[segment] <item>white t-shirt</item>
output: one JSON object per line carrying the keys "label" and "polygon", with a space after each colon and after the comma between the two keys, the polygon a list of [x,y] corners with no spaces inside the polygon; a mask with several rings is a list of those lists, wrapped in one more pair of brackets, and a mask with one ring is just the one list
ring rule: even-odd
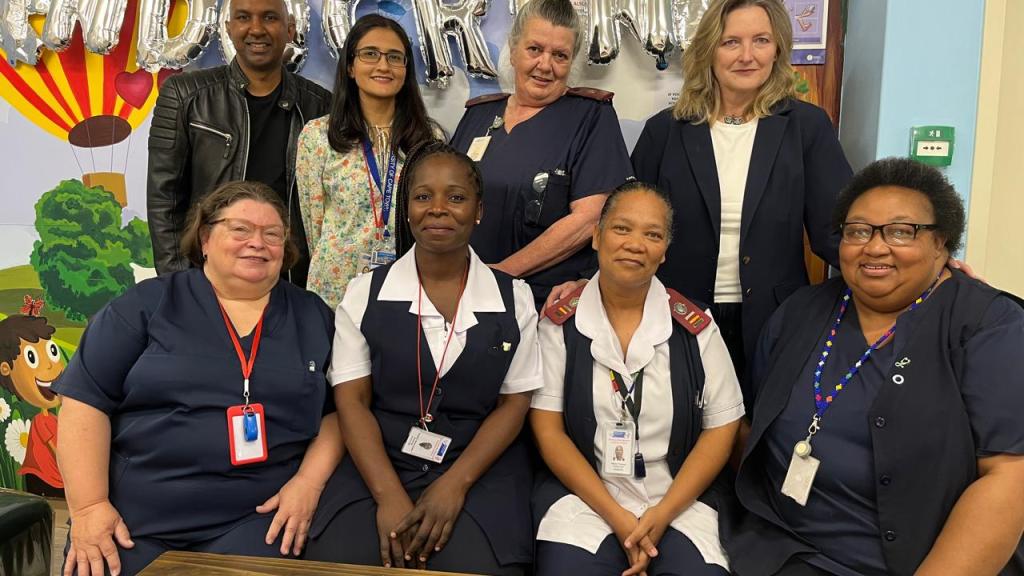
{"label": "white t-shirt", "polygon": [[[470,265],[465,288],[455,318],[454,334],[444,357],[444,366],[440,365],[450,327],[424,291],[420,310],[421,325],[436,368],[443,377],[465,349],[467,331],[477,324],[475,312],[504,312],[505,308],[494,274],[470,248]],[[336,312],[334,344],[328,378],[333,386],[368,375],[372,372],[370,350],[360,328],[369,298],[371,272],[357,276],[349,283],[344,297]],[[542,386],[540,352],[537,336],[537,315],[531,290],[523,280],[514,280],[513,287],[516,317],[520,332],[520,340],[500,390],[500,394],[511,394],[535,390]],[[378,295],[378,301],[410,302],[409,314],[416,315],[419,297],[419,282],[413,248],[391,267]]]}
{"label": "white t-shirt", "polygon": [[[673,480],[666,459],[672,422],[673,406],[668,342],[673,330],[667,291],[655,277],[649,289],[642,319],[630,342],[625,360],[618,340],[601,303],[598,275],[583,289],[575,316],[576,326],[580,333],[592,340],[594,415],[598,423],[618,420],[622,404],[611,386],[609,368],[623,375],[627,387],[632,386],[632,374],[644,369],[642,406],[639,419],[640,445],[646,464],[647,478],[605,476],[602,471],[603,445],[600,425],[593,441],[599,474],[612,497],[637,517],[665,496]],[[705,375],[702,428],[715,428],[737,420],[744,414],[742,395],[729,354],[714,321],[696,336]],[[595,553],[604,539],[613,532],[609,524],[578,497],[570,494],[557,501],[545,514],[538,531],[537,539],[574,545]],[[565,349],[562,328],[544,319],[539,326],[539,338],[544,351],[543,359],[544,387],[533,395],[532,408],[557,412],[563,412],[564,400]],[[696,501],[671,523],[672,527],[686,535],[701,553],[705,561],[728,568],[727,558],[719,542],[717,512],[703,503]]]}
{"label": "white t-shirt", "polygon": [[742,290],[740,282],[739,267],[740,236],[742,208],[754,140],[758,123],[756,118],[738,126],[715,121],[710,130],[718,176],[721,201],[720,240],[714,294],[714,303],[742,303]]}

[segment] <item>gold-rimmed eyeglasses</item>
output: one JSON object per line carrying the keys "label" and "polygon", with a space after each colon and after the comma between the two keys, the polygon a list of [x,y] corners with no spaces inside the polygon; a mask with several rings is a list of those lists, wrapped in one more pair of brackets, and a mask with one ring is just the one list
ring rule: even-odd
{"label": "gold-rimmed eyeglasses", "polygon": [[230,236],[237,241],[243,241],[251,239],[258,230],[260,232],[262,240],[267,244],[273,246],[279,246],[283,245],[287,238],[288,234],[287,230],[284,226],[278,225],[259,226],[249,220],[234,218],[222,218],[208,222],[211,227],[217,224],[224,224]]}

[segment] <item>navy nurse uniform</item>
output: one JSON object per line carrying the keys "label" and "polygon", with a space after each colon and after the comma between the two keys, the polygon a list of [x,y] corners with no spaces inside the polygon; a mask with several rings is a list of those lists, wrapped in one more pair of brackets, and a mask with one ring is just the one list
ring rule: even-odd
{"label": "navy nurse uniform", "polygon": [[[813,440],[813,455],[821,461],[805,507],[780,493],[796,441],[804,439],[815,408],[812,375],[838,310],[845,285],[840,277],[797,292],[779,308],[767,324],[755,358],[754,373],[757,395],[751,430],[735,486],[741,508],[721,515],[720,529],[735,574],[742,576],[781,574],[828,574],[840,576],[894,575],[911,576],[928,553],[962,492],[977,479],[977,458],[999,454],[1024,454],[1024,375],[1024,310],[1014,299],[955,270],[922,305],[899,316],[891,343],[875,351],[830,405]],[[852,299],[837,333],[821,378],[821,387],[829,392],[867,348]],[[1024,544],[1002,574],[1024,574]]]}
{"label": "navy nurse uniform", "polygon": [[[529,286],[487,266],[472,252],[466,285],[453,326],[449,326],[424,293],[419,322],[417,316],[419,286],[414,248],[394,263],[353,279],[337,312],[335,348],[329,379],[336,386],[372,374],[371,410],[378,422],[389,459],[413,502],[424,489],[447,471],[474,437],[482,423],[494,409],[500,395],[529,392],[542,386],[536,324],[537,316]],[[469,489],[448,544],[428,560],[428,569],[479,574],[523,574],[521,565],[532,562],[530,499],[532,477],[525,445],[517,439]],[[324,490],[313,525],[306,558],[366,565],[380,565],[375,503],[351,457],[346,455]],[[430,412],[434,417],[430,430],[453,439],[442,462],[436,464],[401,452],[407,436],[420,417],[417,384],[416,337],[421,329],[423,402],[426,406],[449,330],[454,330],[441,370],[441,376]]]}
{"label": "navy nurse uniform", "polygon": [[[500,262],[537,238],[550,226],[570,213],[570,203],[592,195],[607,193],[632,177],[632,170],[616,113],[612,105],[612,93],[586,88],[574,88],[508,133],[502,125],[492,127],[504,114],[508,94],[494,94],[470,100],[450,144],[466,153],[474,139],[489,135],[490,141],[479,164],[484,183],[482,220],[473,233],[470,243],[483,261],[492,264]],[[589,244],[562,262],[524,278],[533,290],[538,305],[543,303],[553,286],[590,275],[596,267]]]}
{"label": "navy nurse uniform", "polygon": [[[235,468],[230,462],[226,418],[227,407],[241,404],[243,384],[240,365],[212,287],[201,269],[191,269],[144,281],[104,307],[92,318],[66,371],[53,387],[54,391],[87,404],[109,415],[111,426],[109,498],[127,525],[136,547],[118,550],[127,575],[137,572],[164,551],[176,549],[277,557],[277,546],[263,543],[273,514],[257,514],[254,509],[279,490],[296,472],[309,443],[318,434],[328,395],[325,376],[333,333],[333,314],[317,296],[280,280],[270,292],[260,344],[250,380],[251,401],[264,404],[268,460]],[[243,349],[249,355],[253,335],[242,338]]]}

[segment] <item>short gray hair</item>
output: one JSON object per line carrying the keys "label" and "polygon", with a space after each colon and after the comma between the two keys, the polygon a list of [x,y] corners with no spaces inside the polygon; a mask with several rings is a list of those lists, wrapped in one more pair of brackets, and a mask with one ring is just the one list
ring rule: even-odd
{"label": "short gray hair", "polygon": [[532,18],[538,18],[556,26],[568,28],[573,32],[574,38],[572,58],[575,58],[582,48],[583,36],[582,22],[570,0],[529,0],[526,5],[519,9],[510,28],[508,36],[508,45],[510,50],[514,50],[521,38],[527,22]]}

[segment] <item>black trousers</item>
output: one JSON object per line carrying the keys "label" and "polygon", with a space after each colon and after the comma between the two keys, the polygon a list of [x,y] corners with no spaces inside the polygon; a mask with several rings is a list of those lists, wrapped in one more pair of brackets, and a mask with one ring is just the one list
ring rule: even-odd
{"label": "black trousers", "polygon": [[[367,498],[352,503],[341,510],[328,524],[318,537],[307,544],[304,559],[370,566],[381,566],[376,519],[377,506],[373,499]],[[486,535],[477,523],[464,510],[457,519],[448,542],[442,550],[431,555],[426,565],[429,570],[500,576],[525,576],[525,567],[521,565],[501,565],[495,557]]]}
{"label": "black trousers", "polygon": [[[616,537],[613,533],[606,537],[595,554],[574,545],[544,541],[537,541],[537,568],[535,576],[617,576],[629,567],[627,558]],[[649,576],[728,576],[729,572],[719,565],[706,563],[697,549],[685,535],[670,527],[657,545],[658,556],[652,559],[646,571]]]}
{"label": "black trousers", "polygon": [[[156,538],[141,537],[133,537],[134,547],[130,549],[117,547],[122,566],[121,576],[134,576],[155,560],[162,553],[173,550],[184,550],[195,552],[265,557],[280,557],[281,535],[273,545],[265,545],[265,537],[275,513],[267,513],[259,516],[235,527],[229,531],[213,539],[189,544],[164,541]],[[70,533],[64,552],[65,562],[70,549]],[[109,574],[109,569],[104,573]]]}

